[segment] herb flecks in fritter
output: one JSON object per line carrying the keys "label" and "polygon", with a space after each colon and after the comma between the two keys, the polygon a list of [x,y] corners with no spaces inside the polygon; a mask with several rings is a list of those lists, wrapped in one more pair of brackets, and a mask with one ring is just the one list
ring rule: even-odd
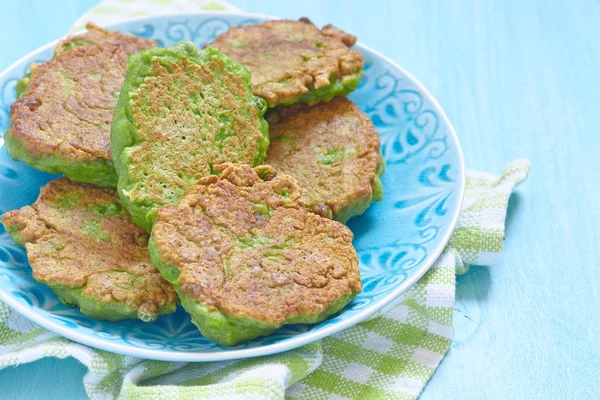
{"label": "herb flecks in fritter", "polygon": [[123,202],[137,224],[150,231],[158,208],[177,204],[188,187],[204,176],[214,173],[214,165],[225,162],[238,162],[258,165],[263,163],[269,142],[267,124],[263,117],[266,107],[263,100],[253,95],[250,88],[250,76],[246,68],[214,49],[199,50],[188,40],[166,48],[140,51],[129,58],[129,66],[112,124],[111,134],[112,152],[118,175],[118,191]]}
{"label": "herb flecks in fritter", "polygon": [[[102,29],[91,25],[91,31],[60,42],[56,49],[56,57],[44,63],[31,66],[31,72],[17,84],[18,99],[11,105],[10,110],[13,124],[5,134],[6,149],[11,157],[46,172],[66,175],[73,181],[93,184],[105,187],[116,187],[117,179],[110,151],[110,124],[127,67],[126,56],[135,51],[157,45],[153,41]],[[79,38],[87,38],[84,45],[70,46],[78,43]],[[95,36],[92,42],[90,36]]]}
{"label": "herb flecks in fritter", "polygon": [[339,95],[345,96],[354,90],[358,85],[363,72],[364,60],[361,52],[348,48],[356,42],[356,38],[330,25],[320,30],[305,18],[299,21],[279,20],[233,28],[219,36],[209,45],[219,49],[236,61],[246,66],[252,75],[253,92],[267,101],[269,107],[292,104],[298,102],[313,104],[323,101],[328,101]]}
{"label": "herb flecks in fritter", "polygon": [[25,246],[34,277],[38,281],[49,286],[65,304],[78,306],[83,314],[93,318],[115,321],[127,318],[138,318],[144,321],[154,321],[159,315],[174,312],[177,304],[177,296],[171,284],[164,280],[151,261],[147,250],[148,234],[133,223],[113,189],[106,189],[84,184],[73,183],[66,178],[60,178],[42,187],[40,196],[34,204],[4,214],[1,221],[16,243]]}
{"label": "herb flecks in fritter", "polygon": [[182,304],[204,336],[226,346],[231,346],[275,331],[286,324],[319,322],[341,309],[352,300],[361,289],[357,254],[352,245],[353,233],[341,223],[311,213],[299,205],[300,188],[294,178],[276,172],[271,166],[261,166],[254,169],[242,164],[222,164],[214,167],[221,175],[206,177],[190,188],[178,206],[160,209],[152,232],[149,247],[152,260],[166,279],[173,283],[180,297]]}
{"label": "herb flecks in fritter", "polygon": [[344,223],[350,218],[364,213],[373,200],[382,200],[383,192],[380,179],[384,169],[384,162],[380,154],[380,142],[378,134],[368,116],[360,111],[354,103],[343,97],[338,97],[329,102],[310,107],[302,104],[270,110],[267,118],[270,124],[271,143],[267,156],[266,164],[273,166],[278,172],[288,174],[296,178],[303,189],[301,203],[310,210],[318,214]]}

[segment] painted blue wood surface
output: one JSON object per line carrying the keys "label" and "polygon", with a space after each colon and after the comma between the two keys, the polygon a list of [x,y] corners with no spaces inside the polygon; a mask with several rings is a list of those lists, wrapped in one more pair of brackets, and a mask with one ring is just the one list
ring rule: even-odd
{"label": "painted blue wood surface", "polygon": [[[600,3],[593,1],[450,1],[321,1],[232,0],[240,9],[292,18],[307,16],[318,24],[332,23],[357,35],[359,40],[394,59],[421,81],[444,106],[462,142],[467,167],[497,173],[509,160],[527,156],[534,166],[530,177],[511,200],[504,258],[500,264],[491,268],[476,267],[457,281],[456,339],[450,351],[423,394],[422,399],[600,398],[600,249]],[[22,0],[0,2],[0,69],[39,46],[61,35],[94,1]],[[86,397],[81,381],[85,370],[76,360],[48,360],[0,371],[0,399],[66,399]]]}

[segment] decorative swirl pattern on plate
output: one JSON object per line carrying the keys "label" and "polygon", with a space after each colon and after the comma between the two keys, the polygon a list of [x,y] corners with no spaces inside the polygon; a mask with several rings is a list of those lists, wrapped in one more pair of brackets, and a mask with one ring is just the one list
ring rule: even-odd
{"label": "decorative swirl pattern on plate", "polygon": [[[138,349],[152,350],[156,355],[163,352],[180,353],[221,353],[223,360],[232,351],[262,347],[307,335],[332,327],[380,303],[385,296],[422,269],[428,257],[441,247],[438,237],[449,229],[450,217],[459,205],[458,188],[460,161],[456,144],[430,98],[422,92],[418,85],[393,65],[368,49],[362,49],[366,62],[364,78],[351,97],[372,119],[380,134],[387,168],[382,180],[385,191],[384,200],[371,206],[365,215],[351,221],[360,262],[364,290],[343,311],[316,325],[288,325],[271,336],[257,339],[233,348],[224,348],[201,336],[187,314],[181,308],[174,314],[163,316],[153,323],[130,320],[115,323],[94,320],[82,315],[77,309],[63,305],[49,288],[39,284],[32,278],[23,247],[15,245],[0,226],[0,289],[14,304],[25,305],[28,312],[86,337],[93,337],[108,346],[115,344],[126,347],[133,356]],[[202,47],[231,27],[251,24],[258,21],[244,16],[223,14],[218,17],[185,16],[173,17],[158,17],[122,24],[121,30],[155,40],[162,46],[188,39]],[[40,186],[54,177],[11,160],[0,147],[0,213],[34,202]],[[0,78],[0,131],[9,128],[9,106],[14,99],[14,84],[26,73],[31,60],[38,62],[52,58],[52,48],[32,55]]]}
{"label": "decorative swirl pattern on plate", "polygon": [[399,75],[397,70],[389,69],[375,62],[377,61],[366,57],[365,75],[358,90],[360,92],[379,93],[375,98],[366,100],[362,108],[369,116],[379,131],[382,139],[382,151],[388,165],[399,163],[406,163],[410,158],[419,153],[425,151],[430,159],[436,159],[442,156],[448,149],[446,136],[439,128],[439,119],[435,111],[426,105],[422,95],[414,85],[404,77]]}
{"label": "decorative swirl pattern on plate", "polygon": [[[189,21],[169,23],[165,35],[168,43],[175,43],[184,40],[190,40],[195,43],[198,47],[202,47],[207,44],[213,42],[217,36],[227,31],[232,26],[228,20],[219,18],[213,18],[200,23],[193,23]],[[238,26],[247,25],[258,22],[255,20],[246,20],[241,22]]]}

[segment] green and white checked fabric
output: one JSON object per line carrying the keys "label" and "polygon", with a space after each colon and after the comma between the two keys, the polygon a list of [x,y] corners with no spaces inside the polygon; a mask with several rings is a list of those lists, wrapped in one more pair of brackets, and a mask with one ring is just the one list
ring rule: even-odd
{"label": "green and white checked fabric", "polygon": [[[519,160],[509,164],[499,178],[487,173],[472,171],[468,171],[466,179],[466,189],[461,213],[453,234],[448,244],[448,248],[456,249],[461,258],[461,262],[456,269],[457,274],[464,274],[468,269],[468,265],[494,265],[499,262],[503,248],[506,211],[508,200],[515,185],[525,178],[530,167],[528,160]],[[521,176],[526,173],[518,182],[514,181],[515,177]]]}
{"label": "green and white checked fabric", "polygon": [[502,250],[505,217],[509,198],[515,186],[526,178],[530,167],[529,160],[519,160],[508,164],[500,177],[468,170],[463,208],[456,230],[443,254],[429,271],[402,297],[375,317],[324,340],[281,354],[252,359],[209,363],[172,363],[127,357],[90,348],[70,341],[38,327],[0,302],[0,369],[34,361],[46,357],[74,357],[87,366],[88,372],[84,378],[84,385],[90,399],[270,399],[414,399],[418,396],[449,348],[453,334],[452,322],[455,288],[455,272],[466,273],[469,264],[490,265],[498,261]]}

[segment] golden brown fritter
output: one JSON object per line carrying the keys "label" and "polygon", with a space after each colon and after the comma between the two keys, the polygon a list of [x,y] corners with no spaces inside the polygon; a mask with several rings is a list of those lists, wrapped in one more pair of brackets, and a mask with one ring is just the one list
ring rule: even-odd
{"label": "golden brown fritter", "polygon": [[331,101],[310,107],[303,104],[299,104],[270,111],[267,117],[270,127],[271,143],[265,163],[271,165],[278,171],[292,176],[297,179],[303,190],[300,202],[310,210],[322,216],[344,222],[354,216],[362,214],[373,200],[381,200],[382,192],[379,176],[383,171],[383,161],[379,154],[380,140],[377,132],[366,114],[362,113],[353,102],[343,97],[337,97]]}
{"label": "golden brown fritter", "polygon": [[66,161],[80,162],[100,158],[110,159],[110,123],[127,67],[126,56],[134,51],[156,46],[154,41],[113,33],[121,39],[114,43],[110,41],[97,45],[75,47],[49,61],[37,66],[32,72],[28,90],[23,96],[11,105],[12,127],[13,136],[22,142],[27,151],[35,156],[45,154],[57,154]]}
{"label": "golden brown fritter", "polygon": [[[37,66],[32,70],[26,92],[10,106],[12,125],[7,135],[7,149],[13,158],[20,159],[37,168],[52,173],[63,173],[74,180],[106,186],[116,186],[116,174],[110,162],[110,124],[127,68],[126,56],[132,51],[155,46],[155,42],[120,34],[110,33],[111,37],[120,39],[103,41],[99,44],[74,47]],[[96,176],[100,173],[108,176]]]}
{"label": "golden brown fritter", "polygon": [[84,46],[91,46],[106,43],[118,45],[127,55],[143,49],[156,46],[156,42],[146,39],[130,35],[124,34],[118,31],[112,31],[104,29],[89,21],[86,25],[86,32],[78,35],[68,37],[58,42],[54,51],[55,56],[63,53],[75,47]]}
{"label": "golden brown fritter", "polygon": [[329,25],[320,30],[306,19],[300,21],[284,20],[269,21],[264,23],[233,28],[218,37],[210,46],[215,47],[248,68],[251,74],[254,94],[264,98],[270,107],[298,102],[315,103],[319,101],[328,101],[335,95],[345,95],[354,90],[360,79],[364,62],[362,54],[358,51],[349,49],[356,41],[355,37]]}
{"label": "golden brown fritter", "polygon": [[276,172],[271,166],[259,166],[254,169],[242,164],[222,164],[215,167],[221,176],[207,176],[190,188],[178,206],[159,210],[157,221],[153,229],[151,241],[157,250],[163,265],[174,265],[179,271],[175,284],[181,295],[201,304],[211,312],[215,311],[225,314],[228,318],[253,320],[275,329],[285,323],[304,322],[315,322],[340,309],[352,299],[361,289],[357,255],[352,245],[353,234],[345,225],[310,213],[299,206],[300,188],[294,178]]}
{"label": "golden brown fritter", "polygon": [[11,105],[12,127],[13,136],[20,141],[30,154],[36,156],[57,154],[66,161],[81,162],[102,158],[110,159],[110,124],[118,93],[127,66],[124,52],[117,45],[106,44],[98,46],[78,47],[33,69],[29,90],[23,96]]}
{"label": "golden brown fritter", "polygon": [[160,314],[175,311],[177,296],[171,284],[164,280],[151,262],[147,248],[148,234],[132,222],[131,218],[123,208],[115,191],[89,185],[73,183],[66,178],[60,178],[42,187],[40,196],[34,204],[3,214],[1,222],[17,243],[25,245],[35,280],[50,286],[64,302],[79,304],[83,313],[98,318],[114,320],[136,316],[144,320],[154,320]]}

